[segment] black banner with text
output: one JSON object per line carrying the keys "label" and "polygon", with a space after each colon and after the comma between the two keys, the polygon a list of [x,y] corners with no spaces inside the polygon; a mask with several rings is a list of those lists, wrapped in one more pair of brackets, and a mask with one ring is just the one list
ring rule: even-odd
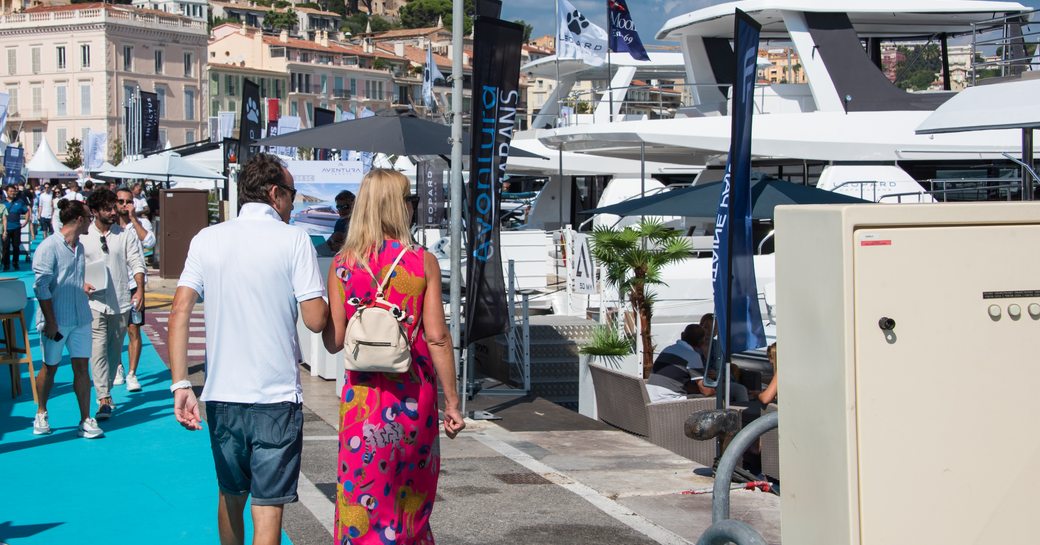
{"label": "black banner with text", "polygon": [[445,210],[444,171],[446,164],[438,159],[419,161],[417,168],[417,191],[420,199],[418,210],[419,214],[418,225],[429,228],[439,228],[448,226]]}
{"label": "black banner with text", "polygon": [[260,88],[254,81],[243,78],[243,87],[242,105],[239,122],[239,137],[238,162],[244,166],[257,151],[254,143],[262,138]]}
{"label": "black banner with text", "polygon": [[159,134],[159,129],[160,107],[158,95],[156,93],[140,91],[140,106],[141,148],[141,152],[151,152],[160,150],[165,143],[160,141]]}
{"label": "black banner with text", "polygon": [[510,316],[507,305],[500,244],[500,213],[501,191],[512,135],[517,123],[516,111],[520,101],[519,88],[520,55],[524,29],[521,25],[489,17],[478,17],[475,24],[472,96],[470,171],[468,194],[468,225],[466,303],[466,344],[507,331]]}

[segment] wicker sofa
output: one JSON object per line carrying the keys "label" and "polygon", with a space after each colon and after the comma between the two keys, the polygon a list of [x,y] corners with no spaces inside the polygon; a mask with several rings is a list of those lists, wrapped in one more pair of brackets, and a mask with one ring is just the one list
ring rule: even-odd
{"label": "wicker sofa", "polygon": [[598,417],[601,421],[624,431],[646,438],[653,443],[691,460],[710,467],[715,457],[715,442],[690,439],[684,435],[684,422],[692,412],[715,408],[715,398],[699,397],[651,404],[643,378],[620,373],[591,363],[589,367],[595,389]]}

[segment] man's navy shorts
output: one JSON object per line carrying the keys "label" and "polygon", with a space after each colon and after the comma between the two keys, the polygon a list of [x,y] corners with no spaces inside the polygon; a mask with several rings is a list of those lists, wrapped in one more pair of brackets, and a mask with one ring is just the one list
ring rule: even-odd
{"label": "man's navy shorts", "polygon": [[233,403],[210,401],[205,406],[218,484],[223,493],[234,495],[250,494],[253,505],[281,505],[297,501],[297,487],[301,463],[303,414],[302,404],[289,402],[266,404]]}

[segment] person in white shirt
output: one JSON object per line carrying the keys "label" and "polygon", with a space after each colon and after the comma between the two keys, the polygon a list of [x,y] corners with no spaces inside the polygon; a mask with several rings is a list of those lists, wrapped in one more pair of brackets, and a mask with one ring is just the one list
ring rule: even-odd
{"label": "person in white shirt", "polygon": [[95,419],[89,416],[90,376],[88,366],[91,353],[91,315],[87,294],[94,288],[85,282],[85,253],[81,238],[87,231],[91,219],[86,206],[79,202],[61,201],[57,215],[64,215],[65,226],[58,232],[43,240],[37,248],[33,259],[34,289],[40,309],[37,319],[44,365],[40,369],[36,382],[38,406],[32,430],[35,435],[47,435],[51,433],[48,412],[48,402],[54,382],[54,377],[65,351],[70,355],[73,371],[73,389],[77,398],[80,417],[78,433],[81,437],[92,439],[104,435]]}
{"label": "person in white shirt", "polygon": [[52,222],[52,215],[54,215],[54,209],[55,203],[49,183],[45,183],[37,197],[37,214],[40,230],[45,238],[51,234]]}
{"label": "person in white shirt", "polygon": [[299,315],[310,332],[323,332],[329,312],[315,250],[306,231],[288,224],[296,191],[291,174],[275,156],[260,153],[246,164],[239,179],[239,202],[243,203],[237,219],[205,228],[193,238],[178,285],[169,322],[168,342],[175,418],[188,430],[202,429],[198,401],[188,378],[187,349],[189,320],[196,301],[204,296],[207,366],[201,399],[206,402],[207,421],[219,488],[218,525],[221,543],[242,543],[243,512],[247,497],[251,497],[255,543],[279,543],[284,504],[296,501],[302,449],[302,395],[296,322]]}
{"label": "person in white shirt", "polygon": [[133,201],[134,211],[138,216],[143,215],[148,213],[147,199],[143,191],[143,186],[139,181],[132,186]]}
{"label": "person in white shirt", "polygon": [[[102,285],[94,284],[97,291],[90,296],[90,304],[92,315],[93,345],[91,366],[98,407],[95,418],[99,420],[107,420],[116,408],[110,395],[117,367],[121,360],[122,346],[131,309],[141,310],[143,306],[145,266],[136,232],[120,227],[117,222],[116,195],[107,189],[93,191],[87,205],[95,216],[87,234],[80,238],[85,250],[87,267],[101,260],[104,264],[104,281]],[[137,285],[137,291],[132,298],[126,288],[129,279],[128,270]],[[88,283],[92,279],[88,273]]]}
{"label": "person in white shirt", "polygon": [[[145,311],[143,306],[139,311],[131,310],[127,331],[129,336],[128,355],[128,373],[124,373],[123,365],[119,363],[113,385],[119,385],[125,383],[129,392],[141,391],[141,386],[136,373],[139,365],[142,348],[141,327],[144,323]],[[117,201],[118,222],[121,228],[133,232],[137,238],[137,242],[143,257],[145,249],[154,247],[156,240],[151,224],[146,218],[139,218],[134,211],[134,200],[131,191],[124,187],[116,191]],[[132,274],[128,274],[131,279],[129,286],[129,292],[132,300],[136,294],[137,286]],[[145,274],[145,284],[147,281],[147,274]]]}
{"label": "person in white shirt", "polygon": [[85,196],[79,191],[80,187],[78,181],[70,181],[68,184],[68,188],[63,197],[64,198],[73,201],[86,202]]}

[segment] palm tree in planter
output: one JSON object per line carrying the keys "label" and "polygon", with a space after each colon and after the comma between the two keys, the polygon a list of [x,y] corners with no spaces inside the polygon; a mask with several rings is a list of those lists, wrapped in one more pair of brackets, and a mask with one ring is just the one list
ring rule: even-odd
{"label": "palm tree in planter", "polygon": [[608,283],[616,288],[622,301],[627,298],[639,319],[639,333],[643,349],[642,363],[644,379],[649,378],[653,365],[654,354],[651,333],[653,293],[647,289],[652,286],[665,284],[661,279],[661,272],[666,265],[691,257],[691,244],[678,230],[666,227],[660,219],[645,218],[637,225],[630,225],[621,230],[599,227],[593,232],[591,252],[595,260],[604,266]]}

